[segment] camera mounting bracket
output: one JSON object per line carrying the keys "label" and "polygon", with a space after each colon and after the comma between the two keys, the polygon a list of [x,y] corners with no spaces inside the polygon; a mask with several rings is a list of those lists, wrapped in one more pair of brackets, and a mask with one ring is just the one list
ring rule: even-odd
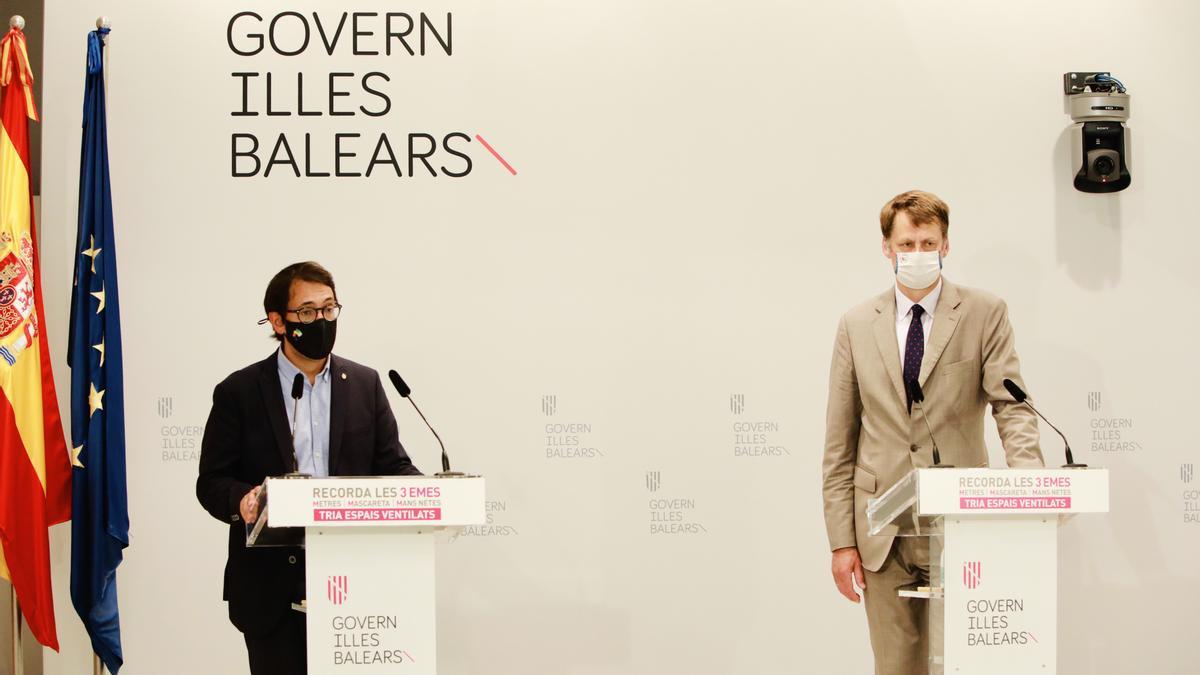
{"label": "camera mounting bracket", "polygon": [[1097,81],[1097,76],[1111,77],[1111,73],[1107,71],[1098,71],[1094,72],[1070,72],[1063,74],[1064,95],[1071,95],[1085,93],[1085,88],[1090,88],[1092,93],[1120,91],[1118,85],[1111,81]]}

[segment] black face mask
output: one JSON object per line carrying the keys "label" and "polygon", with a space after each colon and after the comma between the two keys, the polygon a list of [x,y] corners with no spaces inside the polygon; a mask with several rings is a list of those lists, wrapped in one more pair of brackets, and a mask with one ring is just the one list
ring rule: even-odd
{"label": "black face mask", "polygon": [[301,354],[309,359],[318,360],[324,359],[331,353],[336,337],[336,321],[327,321],[321,317],[309,324],[305,324],[297,322],[285,321],[285,339]]}

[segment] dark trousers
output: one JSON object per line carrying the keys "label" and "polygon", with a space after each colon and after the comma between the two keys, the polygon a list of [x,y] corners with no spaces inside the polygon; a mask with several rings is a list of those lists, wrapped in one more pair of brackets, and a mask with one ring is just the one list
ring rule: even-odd
{"label": "dark trousers", "polygon": [[306,622],[304,614],[296,611],[289,611],[274,629],[269,632],[261,634],[244,634],[248,652],[251,675],[307,675],[306,656]]}

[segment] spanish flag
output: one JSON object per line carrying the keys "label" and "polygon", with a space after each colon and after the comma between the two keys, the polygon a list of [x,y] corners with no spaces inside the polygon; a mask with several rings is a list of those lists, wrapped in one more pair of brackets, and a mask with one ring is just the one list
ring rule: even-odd
{"label": "spanish flag", "polygon": [[31,194],[29,121],[38,119],[33,97],[32,78],[23,33],[14,27],[0,42],[0,266],[0,546],[0,575],[11,581],[32,634],[44,645],[58,650],[52,595],[47,527],[71,518],[71,458],[65,442],[54,385],[45,326]]}

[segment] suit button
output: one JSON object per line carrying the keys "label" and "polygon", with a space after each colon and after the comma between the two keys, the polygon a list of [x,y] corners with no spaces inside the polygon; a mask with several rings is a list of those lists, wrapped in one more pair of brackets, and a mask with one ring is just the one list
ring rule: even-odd
{"label": "suit button", "polygon": [[292,555],[291,554],[288,558],[289,565],[290,564],[296,564],[297,561],[296,556]]}
{"label": "suit button", "polygon": [[910,451],[913,452],[917,452],[919,448],[919,446],[915,444],[911,444],[913,445],[910,445]]}

